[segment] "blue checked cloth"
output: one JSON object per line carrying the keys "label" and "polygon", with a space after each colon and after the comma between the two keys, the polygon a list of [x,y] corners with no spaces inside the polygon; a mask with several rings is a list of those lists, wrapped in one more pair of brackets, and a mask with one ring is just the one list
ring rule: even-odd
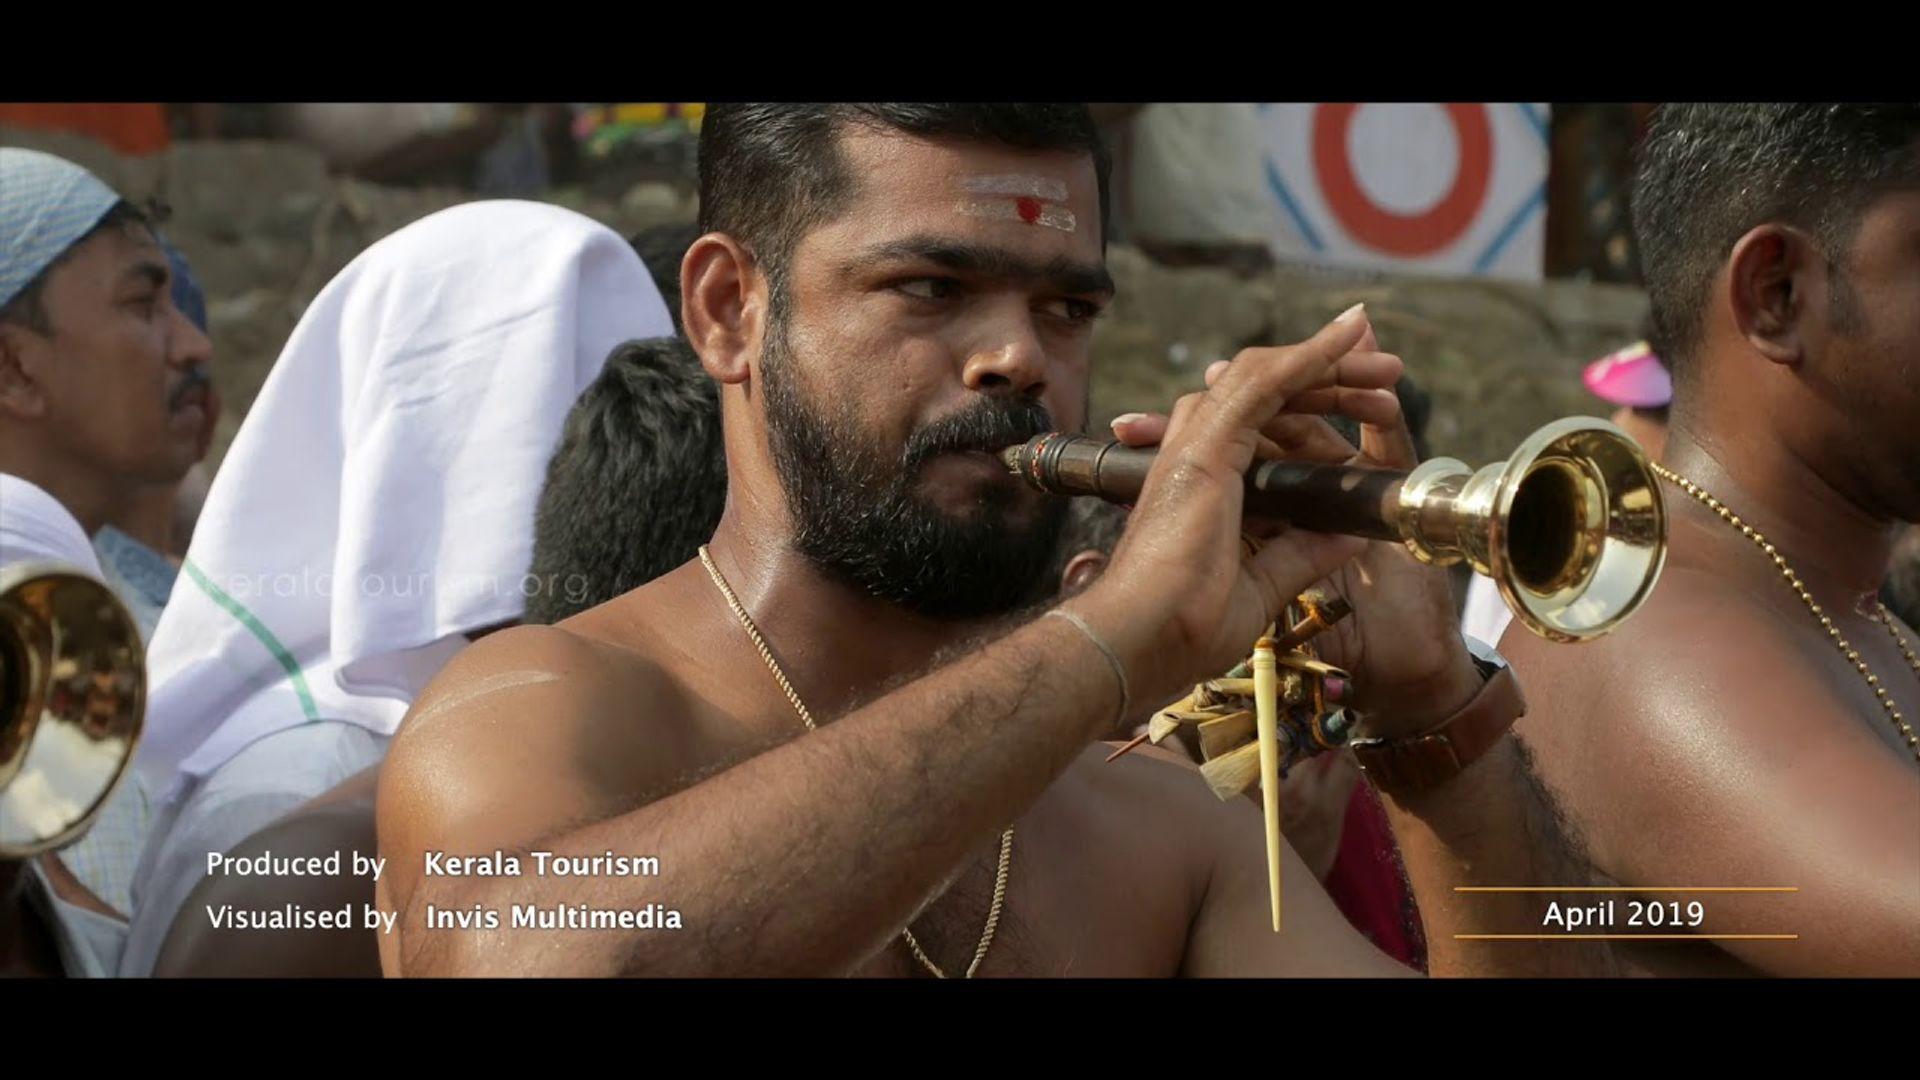
{"label": "blue checked cloth", "polygon": [[120,200],[119,195],[87,170],[54,155],[18,148],[0,148],[0,308],[12,300],[43,270],[96,225]]}

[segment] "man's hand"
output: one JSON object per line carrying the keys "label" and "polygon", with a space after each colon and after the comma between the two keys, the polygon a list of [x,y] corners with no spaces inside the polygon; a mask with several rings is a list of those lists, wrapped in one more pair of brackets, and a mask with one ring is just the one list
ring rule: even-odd
{"label": "man's hand", "polygon": [[[1240,659],[1280,605],[1323,577],[1350,599],[1356,613],[1313,641],[1322,656],[1354,673],[1357,708],[1369,733],[1394,738],[1423,730],[1463,707],[1483,686],[1455,624],[1445,572],[1418,562],[1402,545],[1273,528],[1245,530],[1273,537],[1249,560],[1240,546],[1243,473],[1256,455],[1403,469],[1417,464],[1392,384],[1401,371],[1398,359],[1379,353],[1362,317],[1335,324],[1293,350],[1250,350],[1208,369],[1208,394],[1184,400],[1171,418],[1131,417],[1114,427],[1127,444],[1163,446],[1108,575],[1082,598],[1116,582],[1123,560],[1134,559],[1130,587],[1110,595],[1135,602],[1142,622],[1166,617],[1171,629],[1146,640],[1166,657],[1165,666],[1202,664],[1209,675]],[[1517,742],[1506,738],[1442,788],[1387,800],[1387,810],[1428,929],[1430,971],[1438,975],[1606,974],[1614,969],[1606,946],[1471,941],[1467,936],[1540,926],[1542,893],[1518,892],[1463,898],[1460,885],[1549,886],[1582,880],[1588,869],[1533,777]],[[1283,956],[1253,944],[1282,940],[1256,932],[1268,916],[1264,876],[1247,869],[1258,861],[1244,858],[1218,867],[1207,905],[1195,923],[1188,971],[1233,975],[1278,969]],[[1339,436],[1323,418],[1334,411],[1363,425],[1358,450]],[[1267,392],[1256,410],[1239,395]],[[1230,426],[1232,438],[1220,439],[1208,425]],[[1212,588],[1192,581],[1195,573],[1214,575]],[[1186,590],[1171,601],[1157,587]],[[1162,515],[1141,529],[1146,511]],[[1346,349],[1333,360],[1319,350]]]}
{"label": "man's hand", "polygon": [[[1314,640],[1323,658],[1355,673],[1354,708],[1365,716],[1370,733],[1391,736],[1419,731],[1458,710],[1477,693],[1482,682],[1465,649],[1455,622],[1450,583],[1444,570],[1421,563],[1401,544],[1287,530],[1283,523],[1246,523],[1246,533],[1268,539],[1258,557],[1245,561],[1259,586],[1279,592],[1282,605],[1323,576],[1353,604],[1354,614]],[[1342,335],[1329,336],[1344,326],[1338,321],[1295,351],[1339,341],[1351,350],[1334,364],[1335,380],[1295,391],[1260,419],[1257,444],[1248,447],[1241,473],[1256,456],[1410,470],[1417,464],[1410,433],[1391,386],[1402,370],[1398,358],[1381,353],[1362,312]],[[1156,475],[1166,466],[1182,421],[1179,407],[1172,418],[1136,416],[1114,426],[1116,436],[1131,446],[1162,444]],[[1291,350],[1255,349],[1211,366],[1205,374],[1209,395],[1233,393],[1249,383],[1251,369]],[[1216,673],[1244,657],[1266,620],[1224,644],[1226,658],[1203,670]],[[1356,449],[1323,419],[1331,411],[1348,416],[1361,423],[1361,446]],[[1155,482],[1151,476],[1115,560],[1115,567],[1138,526]],[[1229,478],[1236,512],[1242,495],[1240,472]],[[1243,557],[1237,535],[1230,558]]]}
{"label": "man's hand", "polygon": [[1165,425],[1162,446],[1108,569],[1096,584],[1066,605],[1099,625],[1124,659],[1135,699],[1157,698],[1198,677],[1221,671],[1245,656],[1254,639],[1300,591],[1360,552],[1365,544],[1353,538],[1294,532],[1275,540],[1249,559],[1241,541],[1245,472],[1290,403],[1385,391],[1401,374],[1398,358],[1356,349],[1367,329],[1363,310],[1357,305],[1304,343],[1290,347],[1247,350],[1203,392],[1183,396]]}
{"label": "man's hand", "polygon": [[[1322,658],[1357,674],[1353,704],[1370,733],[1390,736],[1418,732],[1449,716],[1470,701],[1484,683],[1464,648],[1456,619],[1449,576],[1443,569],[1419,562],[1401,542],[1372,541],[1357,559],[1336,571],[1330,584],[1353,604],[1353,614],[1313,641]],[[1309,405],[1324,404],[1326,411],[1347,413],[1340,401],[1296,403],[1276,444],[1286,457],[1409,471],[1419,464],[1397,395],[1388,410],[1384,402],[1369,416],[1352,415],[1360,424],[1361,444],[1357,451],[1320,416],[1308,412]],[[1357,348],[1378,350],[1370,326]]]}
{"label": "man's hand", "polygon": [[[1337,860],[1348,807],[1361,774],[1352,752],[1342,749],[1296,764],[1281,785],[1282,832],[1319,881],[1324,882]],[[1257,795],[1257,788],[1249,791],[1250,796]]]}

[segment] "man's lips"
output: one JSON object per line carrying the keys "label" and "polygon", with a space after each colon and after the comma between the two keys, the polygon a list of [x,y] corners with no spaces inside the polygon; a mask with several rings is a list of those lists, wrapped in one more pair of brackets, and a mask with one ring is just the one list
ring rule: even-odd
{"label": "man's lips", "polygon": [[177,411],[192,405],[198,405],[204,413],[210,405],[209,397],[211,386],[209,377],[199,368],[190,369],[170,394],[168,400],[169,410]]}
{"label": "man's lips", "polygon": [[925,459],[924,464],[943,460],[964,461],[981,461],[993,463],[1004,469],[1004,465],[999,465],[999,459],[995,453],[980,448],[966,448],[945,450],[931,455]]}
{"label": "man's lips", "polygon": [[946,451],[930,456],[921,463],[922,476],[931,479],[938,478],[949,482],[960,481],[970,487],[978,483],[991,483],[1014,479],[997,455],[983,450],[969,449]]}
{"label": "man's lips", "polygon": [[191,408],[197,408],[204,414],[210,403],[208,386],[204,383],[195,382],[183,386],[172,395],[169,404],[170,411],[179,412]]}

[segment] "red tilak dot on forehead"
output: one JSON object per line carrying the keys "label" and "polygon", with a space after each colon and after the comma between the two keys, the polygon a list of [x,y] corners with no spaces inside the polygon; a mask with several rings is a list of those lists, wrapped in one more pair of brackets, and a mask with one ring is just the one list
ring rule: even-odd
{"label": "red tilak dot on forehead", "polygon": [[1037,222],[1041,214],[1042,204],[1037,198],[1023,196],[1016,199],[1016,207],[1018,215],[1023,222],[1030,224]]}

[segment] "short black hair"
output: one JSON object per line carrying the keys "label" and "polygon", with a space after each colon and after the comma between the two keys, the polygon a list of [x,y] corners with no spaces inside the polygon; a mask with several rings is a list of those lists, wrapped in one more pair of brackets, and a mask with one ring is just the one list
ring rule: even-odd
{"label": "short black hair", "polygon": [[1677,379],[1689,371],[1701,338],[1710,290],[1721,265],[1739,238],[1757,225],[1776,222],[1804,229],[1815,237],[1831,266],[1841,265],[1863,210],[1884,193],[1920,183],[1920,104],[1670,104],[1658,109],[1641,151],[1632,194],[1632,217],[1662,357]]}
{"label": "short black hair", "polygon": [[685,341],[676,337],[627,342],[615,348],[600,376],[583,392],[568,416],[536,510],[531,573],[538,586],[529,597],[525,622],[554,623],[617,597],[690,560],[712,535],[724,507],[727,485],[717,389]]}
{"label": "short black hair", "polygon": [[45,306],[44,289],[54,271],[66,262],[79,247],[107,228],[119,228],[128,232],[138,228],[152,232],[153,222],[149,215],[131,203],[121,200],[113,205],[96,224],[53,259],[11,299],[0,310],[0,321],[23,326],[44,337],[54,332]]}
{"label": "short black hair", "polygon": [[658,225],[640,230],[629,238],[630,245],[643,262],[660,292],[677,332],[683,333],[681,304],[680,269],[687,251],[702,232],[696,223]]}
{"label": "short black hair", "polygon": [[1084,151],[1093,157],[1097,177],[1103,249],[1108,234],[1110,159],[1089,109],[1084,104],[880,103],[710,103],[702,121],[698,153],[700,230],[729,234],[751,251],[770,281],[776,310],[784,304],[786,271],[792,251],[805,233],[841,213],[856,181],[839,154],[838,135],[848,127],[859,126],[931,138],[949,138],[1038,150]]}

